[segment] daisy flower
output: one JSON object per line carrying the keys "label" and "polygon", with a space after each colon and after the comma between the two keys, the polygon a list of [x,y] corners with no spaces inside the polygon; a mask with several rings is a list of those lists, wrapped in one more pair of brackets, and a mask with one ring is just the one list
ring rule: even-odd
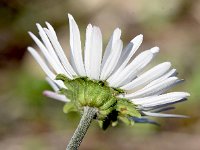
{"label": "daisy flower", "polygon": [[44,29],[40,24],[36,24],[39,31],[40,39],[37,38],[33,33],[29,32],[30,36],[35,42],[39,48],[40,52],[29,46],[28,50],[38,63],[46,74],[47,78],[46,79],[53,89],[55,91],[45,91],[44,94],[50,97],[61,101],[65,103],[64,108],[64,112],[76,111],[81,112],[87,107],[96,109],[94,118],[98,121],[101,128],[105,129],[110,125],[116,125],[119,120],[127,124],[132,125],[136,122],[143,123],[156,123],[153,121],[148,119],[148,116],[157,117],[186,117],[182,115],[170,114],[161,113],[164,111],[175,108],[170,105],[186,100],[189,95],[187,92],[173,92],[165,93],[170,89],[182,81],[184,81],[175,76],[177,75],[176,69],[173,69],[170,62],[164,62],[153,67],[146,71],[146,68],[157,54],[159,53],[159,47],[154,47],[148,50],[143,51],[138,56],[133,56],[140,46],[143,40],[143,35],[139,35],[132,39],[125,48],[121,39],[121,30],[118,28],[115,29],[104,51],[102,41],[102,34],[100,28],[89,24],[86,29],[86,37],[83,51],[80,36],[80,31],[73,17],[69,13],[70,47],[70,51],[71,55],[69,60],[66,56],[64,51],[58,40],[56,33],[51,25],[47,21]]}

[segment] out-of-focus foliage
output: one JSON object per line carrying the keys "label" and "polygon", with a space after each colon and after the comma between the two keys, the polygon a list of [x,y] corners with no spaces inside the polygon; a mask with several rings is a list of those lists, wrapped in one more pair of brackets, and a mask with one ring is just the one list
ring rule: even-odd
{"label": "out-of-focus foliage", "polygon": [[85,28],[89,22],[100,27],[103,33],[104,47],[107,43],[109,37],[115,28],[118,27],[122,29],[122,38],[125,44],[138,34],[144,34],[144,41],[139,51],[150,48],[156,45],[161,48],[160,54],[156,58],[153,63],[156,64],[165,61],[170,61],[180,74],[179,77],[187,80],[173,90],[184,91],[188,91],[192,94],[188,101],[176,105],[177,109],[171,113],[190,115],[190,119],[156,119],[162,126],[144,125],[137,124],[133,127],[125,127],[121,124],[118,128],[110,128],[105,132],[99,129],[97,123],[94,122],[81,146],[81,149],[148,149],[164,149],[168,150],[173,149],[191,149],[198,150],[200,146],[199,142],[200,138],[200,91],[200,63],[199,59],[200,55],[200,1],[176,0],[156,0],[152,1],[146,0],[125,0],[127,1],[117,0],[110,1],[104,0],[59,0],[55,1],[51,0],[1,0],[0,5],[0,96],[0,149],[9,150],[29,150],[33,149],[44,150],[59,150],[64,149],[78,122],[79,116],[74,113],[67,115],[62,112],[63,103],[46,98],[42,94],[43,90],[47,89],[51,89],[44,79],[44,74],[34,60],[27,52],[26,47],[34,44],[30,37],[28,36],[27,31],[37,32],[35,24],[37,22],[43,25],[46,20],[55,27],[60,41],[67,54],[69,54],[69,39],[67,17],[67,13],[71,13],[76,20],[80,28],[83,42],[85,39]]}

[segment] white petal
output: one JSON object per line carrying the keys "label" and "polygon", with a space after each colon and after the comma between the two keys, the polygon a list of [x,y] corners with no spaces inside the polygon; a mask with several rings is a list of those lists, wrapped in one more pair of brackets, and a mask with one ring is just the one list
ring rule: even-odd
{"label": "white petal", "polygon": [[49,78],[53,80],[53,78],[54,80],[56,76],[49,68],[45,63],[36,50],[31,47],[28,47],[28,50],[38,63]]}
{"label": "white petal", "polygon": [[190,96],[190,94],[185,92],[173,92],[165,94],[164,94],[157,96],[152,96],[143,98],[133,99],[131,100],[134,104],[139,105],[141,105],[143,107],[151,107],[159,105],[166,104],[174,102],[179,101],[189,96]]}
{"label": "white petal", "polygon": [[29,32],[29,34],[31,37],[35,42],[43,53],[45,57],[49,63],[53,68],[55,70],[57,74],[59,73],[63,73],[61,68],[60,67],[49,53],[47,49],[46,48],[42,43],[33,33]]}
{"label": "white petal", "polygon": [[126,90],[135,90],[137,87],[137,89],[145,85],[158,78],[164,74],[170,69],[171,65],[171,63],[169,62],[165,62],[163,63],[158,65],[147,71],[131,82],[119,88]]}
{"label": "white petal", "polygon": [[100,79],[102,80],[106,80],[110,75],[113,71],[115,67],[116,66],[121,54],[122,49],[123,45],[121,40],[118,40],[114,43],[113,43],[111,52],[104,65],[103,66],[101,73],[101,75]]}
{"label": "white petal", "polygon": [[88,77],[91,77],[90,63],[90,59],[91,55],[90,52],[92,39],[91,37],[93,29],[92,25],[90,24],[89,24],[86,29],[86,37],[85,44],[84,57],[84,61],[86,73]]}
{"label": "white petal", "polygon": [[[28,47],[28,50],[38,63],[46,74],[51,80],[53,80],[57,77],[56,76],[49,68],[40,56],[36,50],[31,47]],[[58,81],[54,81],[61,87],[65,87],[63,83],[64,82]]]}
{"label": "white petal", "polygon": [[54,29],[51,25],[52,24],[50,24],[47,22],[45,22],[49,30],[56,40],[58,40],[56,33]]}
{"label": "white petal", "polygon": [[50,54],[53,58],[55,60],[58,62],[59,62],[59,60],[50,42],[45,32],[41,26],[41,25],[37,23],[36,25],[39,31],[40,36],[42,40]]}
{"label": "white petal", "polygon": [[70,102],[70,100],[66,98],[66,96],[61,94],[55,93],[57,92],[48,91],[44,91],[43,93],[44,95],[53,99],[58,100],[64,102]]}
{"label": "white petal", "polygon": [[126,94],[125,97],[126,98],[134,98],[145,97],[149,96],[162,94],[162,93],[166,91],[173,86],[177,84],[177,83],[182,80],[180,80],[176,77],[171,77],[157,84],[155,84],[155,85],[148,88],[142,89],[130,94]]}
{"label": "white petal", "polygon": [[107,79],[109,80],[107,80],[110,85],[110,86],[114,87],[118,87],[123,85],[125,84],[136,77],[149,62],[153,59],[156,54],[157,52],[158,54],[159,48],[157,47],[155,47],[151,49],[143,52],[137,56],[134,60],[121,71],[116,78],[113,79],[112,76]]}
{"label": "white petal", "polygon": [[182,115],[170,114],[156,113],[155,113],[144,111],[141,112],[148,116],[157,117],[166,117],[179,118],[188,118],[188,116]]}
{"label": "white petal", "polygon": [[118,41],[120,39],[121,35],[121,30],[118,28],[116,28],[113,33],[109,41],[107,46],[106,47],[103,57],[102,64],[102,69],[104,65],[110,55],[111,51],[112,53],[113,48],[113,44],[115,44],[117,40]]}
{"label": "white petal", "polygon": [[90,73],[88,77],[92,79],[99,80],[100,73],[100,69],[102,57],[102,37],[101,32],[99,28],[94,26],[92,29],[91,38],[90,46],[88,46],[89,48],[89,59],[88,57],[90,64],[89,62],[89,67]]}
{"label": "white petal", "polygon": [[46,76],[46,80],[51,87],[52,87],[55,92],[59,91],[59,88],[53,80],[47,77]]}
{"label": "white petal", "polygon": [[47,22],[45,22],[48,28],[47,30],[47,28],[43,28],[43,29],[47,35],[49,39],[50,40],[52,45],[54,48],[55,52],[64,68],[68,74],[69,75],[68,78],[73,79],[73,76],[77,76],[76,72],[74,70],[70,64],[66,56],[62,47],[59,42],[55,31],[53,27]]}
{"label": "white petal", "polygon": [[141,44],[143,40],[143,35],[141,34],[137,36],[133,39],[132,39],[130,43],[132,45],[130,48],[127,44],[127,46],[123,51],[121,56],[119,62],[123,62],[121,64],[119,63],[117,67],[120,70],[126,66],[131,58],[135,53]]}
{"label": "white petal", "polygon": [[117,65],[115,69],[116,71],[110,78],[110,80],[112,80],[116,78],[119,74],[125,67],[127,65],[131,58],[137,50],[141,44],[143,40],[143,34],[142,36],[141,34],[137,36],[133,39],[131,41],[124,49],[125,50],[123,50]]}
{"label": "white petal", "polygon": [[92,54],[91,61],[91,77],[94,79],[98,80],[100,75],[100,71],[102,56],[102,35],[100,29],[98,27],[94,27],[93,29],[92,40],[92,45],[90,51],[91,49],[90,53]]}
{"label": "white petal", "polygon": [[145,89],[150,87],[163,81],[170,77],[175,76],[176,76],[177,72],[176,73],[176,69],[173,69],[171,70],[159,78],[153,81],[143,88]]}
{"label": "white petal", "polygon": [[78,72],[78,73],[80,76],[84,76],[86,75],[84,66],[83,62],[81,46],[80,33],[79,29],[73,17],[71,16],[73,15],[68,14],[69,21],[70,27],[70,42],[71,50],[73,57],[74,63]]}
{"label": "white petal", "polygon": [[45,28],[44,29],[50,40],[54,48],[56,53],[59,58],[60,61],[65,69],[69,75],[70,80],[71,79],[74,78],[71,76],[75,76],[77,75],[70,64],[60,44],[58,40],[56,35],[54,35],[55,31],[52,31],[52,29],[50,30],[49,28],[49,30]]}
{"label": "white petal", "polygon": [[41,38],[43,41],[46,47],[49,52],[49,53],[51,56],[59,66],[59,67],[62,71],[62,73],[66,75],[68,77],[70,77],[70,73],[69,75],[64,68],[57,55],[55,52],[54,48],[53,48],[51,43],[50,43],[49,39],[44,30],[39,24],[36,24],[39,31],[39,35],[40,33]]}

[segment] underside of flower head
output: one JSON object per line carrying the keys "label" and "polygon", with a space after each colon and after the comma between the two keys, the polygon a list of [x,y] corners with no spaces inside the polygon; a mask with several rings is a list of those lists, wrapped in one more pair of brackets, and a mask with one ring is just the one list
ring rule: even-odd
{"label": "underside of flower head", "polygon": [[124,94],[124,91],[119,89],[109,87],[107,83],[102,81],[92,80],[87,77],[79,77],[72,80],[71,80],[64,75],[62,74],[58,74],[56,78],[57,80],[61,80],[65,84],[66,88],[64,88],[60,89],[60,93],[64,95],[69,99],[70,99],[70,102],[66,103],[64,107],[64,112],[67,113],[71,111],[73,111],[82,112],[84,107],[87,106],[94,108],[97,110],[96,118],[103,129],[105,129],[111,124],[116,125],[118,118],[127,124],[133,124],[133,120],[127,119],[127,118],[132,116],[137,117],[141,117],[141,115],[137,110],[134,104],[129,101],[128,99],[116,97],[120,94]]}
{"label": "underside of flower head", "polygon": [[68,15],[70,27],[70,48],[71,56],[69,61],[57,38],[56,33],[53,28],[49,23],[46,23],[47,28],[43,28],[38,23],[37,25],[41,39],[40,41],[33,33],[29,32],[30,35],[41,50],[42,54],[39,53],[32,47],[27,48],[39,64],[47,76],[47,80],[54,90],[54,92],[48,91],[44,91],[45,95],[61,101],[66,102],[64,109],[65,112],[74,111],[82,111],[84,106],[95,107],[98,111],[96,117],[102,128],[107,128],[108,124],[116,125],[117,119],[131,125],[135,122],[144,123],[150,123],[155,124],[155,122],[148,119],[146,116],[165,117],[186,117],[181,115],[166,114],[160,113],[167,110],[174,109],[170,105],[186,100],[190,93],[182,92],[177,92],[165,93],[172,87],[183,81],[176,77],[177,74],[175,69],[171,68],[171,63],[167,62],[161,63],[146,71],[145,69],[153,59],[159,52],[159,47],[154,47],[139,54],[132,59],[135,53],[143,41],[143,35],[139,35],[132,39],[128,45],[123,48],[123,43],[121,39],[121,30],[118,28],[115,29],[106,47],[104,53],[103,51],[101,30],[97,27],[89,24],[86,29],[86,36],[84,52],[83,52],[80,37],[80,31],[74,19],[71,15]]}

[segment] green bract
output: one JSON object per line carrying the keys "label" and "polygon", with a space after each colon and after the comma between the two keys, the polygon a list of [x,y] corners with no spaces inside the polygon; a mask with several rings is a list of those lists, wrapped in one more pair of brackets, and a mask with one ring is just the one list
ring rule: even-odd
{"label": "green bract", "polygon": [[106,129],[111,123],[113,126],[117,125],[118,119],[129,125],[133,125],[134,123],[133,121],[129,119],[132,116],[137,117],[141,117],[141,115],[136,109],[135,105],[126,99],[116,97],[120,94],[122,94],[125,92],[123,90],[109,87],[107,83],[103,81],[100,81],[92,80],[86,77],[78,77],[71,80],[64,75],[59,73],[56,77],[57,80],[62,80],[66,87],[66,88],[67,89],[63,88],[59,91],[63,94],[71,101],[67,103],[66,103],[64,107],[64,112],[67,113],[73,111],[83,112],[83,107],[86,106],[92,107],[97,109],[98,111],[95,118],[97,119],[101,128]]}

